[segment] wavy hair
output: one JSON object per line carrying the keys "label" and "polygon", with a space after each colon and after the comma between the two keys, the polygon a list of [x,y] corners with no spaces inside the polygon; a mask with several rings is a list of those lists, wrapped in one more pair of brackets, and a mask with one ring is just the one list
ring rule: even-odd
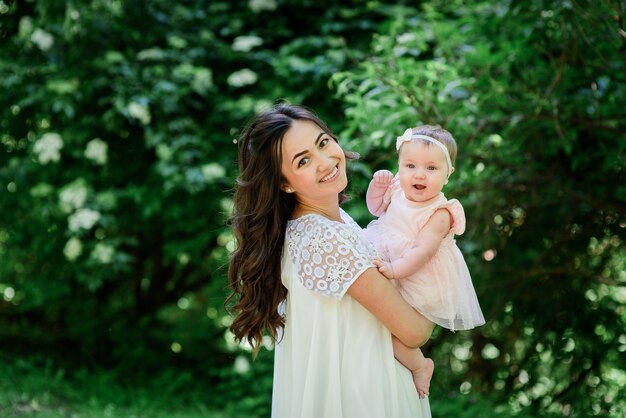
{"label": "wavy hair", "polygon": [[[252,346],[254,355],[258,353],[264,334],[268,333],[274,344],[277,340],[278,330],[284,328],[285,320],[278,310],[278,305],[287,297],[287,289],[281,284],[281,259],[287,223],[296,204],[295,194],[283,192],[280,187],[284,180],[281,172],[282,152],[282,142],[285,134],[290,128],[294,120],[310,120],[333,138],[337,140],[323,121],[310,110],[305,107],[282,103],[252,119],[244,129],[238,141],[238,157],[239,171],[234,194],[234,208],[230,223],[237,246],[230,259],[228,273],[228,280],[231,292],[226,301],[226,306],[234,298],[234,303],[229,310],[235,317],[230,328],[238,341],[246,341]],[[346,159],[357,159],[359,154],[346,152]],[[337,196],[340,203],[348,197],[342,192]]]}

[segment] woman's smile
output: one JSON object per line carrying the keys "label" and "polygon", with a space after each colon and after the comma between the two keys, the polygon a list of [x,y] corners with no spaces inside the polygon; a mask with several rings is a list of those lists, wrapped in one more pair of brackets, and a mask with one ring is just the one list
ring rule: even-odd
{"label": "woman's smile", "polygon": [[320,183],[322,183],[334,180],[337,178],[338,178],[339,170],[338,166],[335,166],[331,172],[331,173],[327,175],[320,180]]}

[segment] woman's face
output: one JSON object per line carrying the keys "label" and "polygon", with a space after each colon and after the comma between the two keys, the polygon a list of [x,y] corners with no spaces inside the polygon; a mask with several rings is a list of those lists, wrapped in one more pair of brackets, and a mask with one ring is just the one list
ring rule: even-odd
{"label": "woman's face", "polygon": [[284,178],[284,182],[281,189],[289,193],[295,193],[297,200],[301,203],[315,206],[336,205],[338,194],[347,187],[346,160],[344,152],[335,140],[314,123],[308,120],[294,120],[292,125],[284,136],[282,144],[282,158],[281,171]]}

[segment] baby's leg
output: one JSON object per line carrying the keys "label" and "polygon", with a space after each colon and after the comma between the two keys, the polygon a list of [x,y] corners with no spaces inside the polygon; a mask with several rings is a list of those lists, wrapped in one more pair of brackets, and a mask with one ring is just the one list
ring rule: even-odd
{"label": "baby's leg", "polygon": [[[411,371],[418,394],[422,398],[429,395],[429,386],[434,370],[434,362],[430,358],[425,358],[422,352],[419,348],[410,348],[406,346],[398,339],[392,335],[392,340],[394,355],[397,360]],[[430,337],[434,329],[435,324],[417,311],[419,313],[422,320],[420,325],[424,334],[425,339],[420,345],[424,345]]]}
{"label": "baby's leg", "polygon": [[413,378],[419,397],[423,399],[424,397],[429,395],[429,389],[430,383],[434,370],[434,362],[429,358],[425,358],[422,352],[419,348],[410,348],[406,346],[394,336],[392,338],[394,354],[397,360],[411,371]]}

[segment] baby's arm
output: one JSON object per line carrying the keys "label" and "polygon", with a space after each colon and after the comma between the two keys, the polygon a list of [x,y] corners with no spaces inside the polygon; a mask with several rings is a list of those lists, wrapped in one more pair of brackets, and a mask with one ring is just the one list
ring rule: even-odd
{"label": "baby's arm", "polygon": [[380,272],[390,279],[400,279],[408,276],[420,269],[431,259],[438,249],[442,241],[449,232],[451,225],[451,217],[449,212],[445,209],[441,208],[436,211],[421,230],[417,239],[418,244],[404,252],[400,258],[396,259],[391,262],[387,262],[376,258],[374,262]]}
{"label": "baby's arm", "polygon": [[388,204],[384,202],[383,198],[389,186],[392,182],[394,176],[389,170],[377,170],[374,174],[367,191],[366,196],[366,201],[368,209],[374,216],[379,216],[386,211]]}

